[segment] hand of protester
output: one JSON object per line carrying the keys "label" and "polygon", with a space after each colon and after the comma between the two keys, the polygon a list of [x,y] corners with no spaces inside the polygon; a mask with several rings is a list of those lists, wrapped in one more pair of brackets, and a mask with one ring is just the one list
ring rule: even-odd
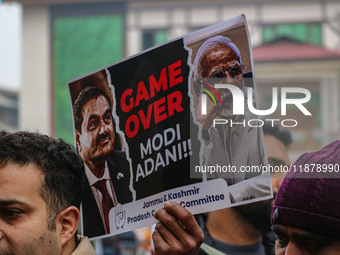
{"label": "hand of protester", "polygon": [[155,230],[152,237],[153,239],[155,250],[154,254],[157,255],[172,254],[181,255],[193,255],[197,253],[204,239],[203,233],[192,214],[186,209],[175,202],[169,201],[164,204],[164,209],[157,210],[154,214],[155,218],[161,221],[156,226]]}

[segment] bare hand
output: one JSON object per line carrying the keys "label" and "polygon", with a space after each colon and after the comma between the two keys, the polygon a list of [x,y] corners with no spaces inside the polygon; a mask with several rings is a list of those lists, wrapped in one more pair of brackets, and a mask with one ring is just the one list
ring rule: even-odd
{"label": "bare hand", "polygon": [[155,230],[152,236],[155,248],[155,255],[172,254],[183,254],[193,255],[197,253],[204,239],[203,233],[192,214],[186,209],[175,202],[169,201],[164,204],[164,209],[157,210],[154,214],[155,218],[161,221],[156,226]]}

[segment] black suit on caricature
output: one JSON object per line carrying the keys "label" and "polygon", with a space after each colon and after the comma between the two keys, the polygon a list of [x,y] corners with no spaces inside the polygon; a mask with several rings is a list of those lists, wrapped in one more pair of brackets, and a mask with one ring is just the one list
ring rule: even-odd
{"label": "black suit on caricature", "polygon": [[[117,199],[120,204],[124,204],[132,201],[132,194],[129,189],[130,177],[129,162],[127,161],[125,152],[119,151],[114,150],[110,155],[107,161],[110,176],[114,189]],[[83,195],[82,207],[83,219],[83,223],[84,235],[90,237],[88,238],[104,235],[106,234],[103,222],[94,196],[90,186],[88,180],[85,175],[82,195]],[[118,173],[123,173],[120,177],[117,176]]]}

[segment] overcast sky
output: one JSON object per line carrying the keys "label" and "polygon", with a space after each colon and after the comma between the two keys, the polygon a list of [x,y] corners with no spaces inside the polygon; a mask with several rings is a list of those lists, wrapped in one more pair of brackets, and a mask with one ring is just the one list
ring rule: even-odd
{"label": "overcast sky", "polygon": [[0,1],[0,88],[7,88],[11,90],[16,90],[19,88],[21,81],[20,72],[21,64],[20,60],[21,52],[21,20],[22,10],[21,6],[17,3],[1,3],[1,0]]}

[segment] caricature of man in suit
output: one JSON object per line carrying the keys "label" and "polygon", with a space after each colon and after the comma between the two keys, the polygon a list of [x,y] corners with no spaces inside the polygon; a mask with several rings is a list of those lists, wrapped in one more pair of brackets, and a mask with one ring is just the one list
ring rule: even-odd
{"label": "caricature of man in suit", "polygon": [[84,234],[90,237],[102,235],[110,233],[110,224],[108,216],[110,209],[119,203],[124,204],[132,201],[132,195],[129,188],[130,178],[129,162],[127,161],[125,152],[114,149],[116,134],[114,128],[114,121],[112,115],[112,107],[109,98],[104,91],[96,87],[85,87],[80,93],[73,106],[77,149],[84,162],[86,178],[84,178],[86,183],[83,188],[83,203],[82,201],[83,216]]}

